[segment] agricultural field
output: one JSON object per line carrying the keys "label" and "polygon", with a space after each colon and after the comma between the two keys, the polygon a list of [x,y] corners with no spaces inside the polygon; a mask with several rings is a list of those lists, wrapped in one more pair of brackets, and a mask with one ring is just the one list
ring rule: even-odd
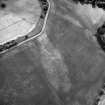
{"label": "agricultural field", "polygon": [[[27,0],[23,0],[23,2],[21,2],[21,0],[11,0],[7,1],[1,1],[1,8],[2,6],[4,3],[5,7],[0,9],[0,50],[1,52],[10,48],[8,47],[9,45],[11,49],[11,47],[13,42],[13,46],[22,42],[26,41],[28,39],[32,38],[34,35],[34,37],[40,33],[43,27],[48,6],[46,4],[42,5],[44,4],[40,1],[38,0],[33,0],[29,1]],[[46,10],[43,9],[47,8],[46,9]]]}
{"label": "agricultural field", "polygon": [[[16,47],[9,48],[8,45],[12,45],[10,43],[4,44],[8,50],[5,52],[0,54],[0,104],[3,105],[104,105],[105,101],[105,90],[104,92],[105,86],[105,53],[101,48],[95,36],[96,33],[99,26],[101,26],[104,21],[104,11],[97,8],[92,8],[89,4],[89,8],[87,5],[83,6],[83,5],[77,3],[78,0],[39,0],[38,8],[40,6],[39,13],[36,8],[34,12],[38,15],[37,19],[42,20],[37,22],[40,24],[36,24],[36,28],[31,30],[26,36],[25,38],[20,36],[15,36],[21,38],[15,38],[17,43],[14,42],[14,40],[12,41]],[[27,17],[27,21],[32,24],[37,20],[30,20],[33,18],[26,16],[28,11],[25,11],[26,15],[20,14],[17,6],[15,11],[13,8],[12,12],[20,15],[20,17]],[[42,10],[43,6],[39,3],[42,2],[46,5],[46,1],[50,7],[47,12]],[[0,34],[4,39],[0,38],[1,42],[5,41],[10,38],[14,36],[5,37]],[[19,0],[20,2],[17,1],[16,3],[20,3],[19,6],[22,7],[25,0]],[[33,12],[30,16],[35,16]],[[22,19],[17,17],[16,16],[17,20]],[[37,38],[33,36],[38,35]],[[45,7],[44,10],[48,10]],[[100,33],[104,31],[103,29]],[[10,8],[8,11],[12,9]],[[92,17],[96,17],[95,19]],[[43,25],[45,22],[45,26]],[[3,48],[3,46],[0,47]]]}

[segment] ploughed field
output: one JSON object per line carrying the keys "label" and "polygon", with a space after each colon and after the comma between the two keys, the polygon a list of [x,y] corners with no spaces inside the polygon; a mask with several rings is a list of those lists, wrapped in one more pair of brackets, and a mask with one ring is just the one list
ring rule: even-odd
{"label": "ploughed field", "polygon": [[10,40],[14,40],[18,38],[18,37],[22,37],[29,33],[30,32],[36,27],[40,17],[41,13],[41,8],[40,4],[38,0],[7,0],[9,1],[5,1],[6,7],[6,8],[1,9],[0,12],[0,45],[12,41]]}

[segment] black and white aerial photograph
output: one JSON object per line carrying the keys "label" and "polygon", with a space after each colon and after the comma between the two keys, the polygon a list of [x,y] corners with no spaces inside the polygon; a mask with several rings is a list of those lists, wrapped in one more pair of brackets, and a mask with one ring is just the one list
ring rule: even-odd
{"label": "black and white aerial photograph", "polygon": [[105,105],[105,1],[103,0],[0,0],[0,105]]}

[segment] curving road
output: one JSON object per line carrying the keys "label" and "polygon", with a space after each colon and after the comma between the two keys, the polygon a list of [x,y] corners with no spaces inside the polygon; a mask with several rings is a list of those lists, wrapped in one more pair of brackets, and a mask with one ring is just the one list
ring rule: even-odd
{"label": "curving road", "polygon": [[[14,25],[10,27],[11,29],[11,27],[16,28],[15,30],[14,28],[15,33],[17,34],[18,33],[19,34],[18,37],[16,36],[15,34],[15,38],[13,32],[12,31],[10,39],[8,36],[7,38],[7,34],[5,39],[5,35],[4,38],[5,40],[4,41],[5,43],[1,45],[1,49],[0,53],[5,53],[6,52],[11,48],[13,47],[8,48],[10,47],[8,47],[6,48],[5,46],[9,46],[9,44],[12,46],[12,44],[10,40],[11,36],[12,37],[14,37],[14,38],[11,39],[16,39],[14,43],[16,43],[16,45],[12,47],[21,46],[20,45],[29,41],[33,39],[34,38],[38,37],[38,36],[42,35],[43,32],[45,28],[48,15],[50,7],[50,3],[49,0],[47,1],[48,3],[48,10],[47,8],[46,13],[43,13],[44,12],[46,12],[42,10],[42,16],[43,14],[46,16],[40,17],[39,22],[38,22],[34,24],[32,22],[33,26],[32,25],[28,25],[30,27],[26,27],[25,27],[26,26],[27,26],[27,25],[28,24],[24,22],[27,20],[23,20],[24,19],[24,15],[22,15],[22,16],[23,25],[22,25],[21,24],[21,20],[20,23],[19,27],[20,25],[20,29],[18,31],[17,28],[15,27],[18,27],[17,23],[16,26],[14,23]],[[28,28],[29,29],[28,34],[27,34],[23,36],[21,35],[22,33],[22,30],[20,30],[24,27],[23,26],[24,26],[25,29],[26,29],[23,33],[27,33]],[[10,33],[8,32],[9,26],[6,30],[8,31],[3,30],[3,27],[2,29],[2,33],[3,35]],[[42,27],[40,26],[38,26],[42,28],[40,29],[39,32],[36,33],[36,31],[39,29],[36,29],[37,25],[39,25],[42,24]],[[3,48],[4,47],[4,50],[2,50]],[[17,39],[19,38],[20,36],[20,39]],[[8,40],[9,42],[10,43],[7,42]],[[19,23],[19,21],[17,22]],[[24,25],[25,24],[26,24],[25,26]],[[7,32],[9,33],[6,33]],[[23,40],[22,38],[23,37]],[[6,40],[6,43],[5,41]]]}

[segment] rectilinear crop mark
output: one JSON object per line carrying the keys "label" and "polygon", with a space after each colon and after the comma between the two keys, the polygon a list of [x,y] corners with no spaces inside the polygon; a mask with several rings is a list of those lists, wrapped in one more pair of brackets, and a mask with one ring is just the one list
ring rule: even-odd
{"label": "rectilinear crop mark", "polygon": [[49,81],[53,87],[57,90],[60,88],[65,92],[68,92],[69,91],[71,87],[71,83],[69,78],[68,75],[68,69],[66,65],[64,63],[61,55],[59,51],[57,50],[59,49],[55,49],[52,44],[47,37],[45,37],[40,41],[41,45],[41,52],[42,56],[41,58],[43,67],[45,68],[45,74],[46,74]]}

